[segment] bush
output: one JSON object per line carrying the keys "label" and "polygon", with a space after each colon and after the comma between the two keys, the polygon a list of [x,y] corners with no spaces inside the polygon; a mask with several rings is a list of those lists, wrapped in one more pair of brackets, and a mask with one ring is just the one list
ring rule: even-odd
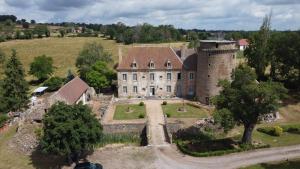
{"label": "bush", "polygon": [[166,115],[168,118],[172,116],[171,115],[170,113],[166,113]]}
{"label": "bush", "polygon": [[137,117],[141,119],[145,117],[145,115],[143,114],[138,114],[140,115]]}
{"label": "bush", "polygon": [[163,101],[162,105],[167,105],[167,101]]}
{"label": "bush", "polygon": [[1,115],[0,116],[0,128],[4,126],[9,118],[8,117],[8,116],[3,114]]}
{"label": "bush", "polygon": [[144,102],[140,102],[139,105],[140,106],[144,106]]}
{"label": "bush", "polygon": [[282,125],[281,127],[283,130],[283,132],[287,132],[291,133],[300,134],[300,124],[292,124],[290,125]]}
{"label": "bush", "polygon": [[257,129],[257,131],[267,134],[271,136],[278,136],[282,135],[282,134],[284,130],[279,126],[275,126],[273,127],[262,127]]}
{"label": "bush", "polygon": [[274,129],[273,133],[274,132],[273,134],[276,136],[281,136],[283,132],[283,129],[279,126],[275,126]]}
{"label": "bush", "polygon": [[63,83],[63,79],[59,77],[51,77],[51,78],[47,80],[44,82],[44,86],[47,86],[48,88],[47,90],[51,92],[54,91],[58,90],[62,85]]}

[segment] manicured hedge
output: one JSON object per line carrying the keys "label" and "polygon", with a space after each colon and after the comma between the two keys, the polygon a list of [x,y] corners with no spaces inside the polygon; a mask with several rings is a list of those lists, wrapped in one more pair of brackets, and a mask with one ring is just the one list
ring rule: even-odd
{"label": "manicured hedge", "polygon": [[263,127],[257,128],[257,131],[273,136],[280,136],[280,134],[278,135],[276,131],[276,128],[278,132],[278,127],[282,128],[282,131],[285,132],[300,134],[300,124],[292,124],[290,125],[285,125],[270,127]]}
{"label": "manicured hedge", "polygon": [[176,143],[178,148],[182,153],[197,157],[203,157],[214,156],[218,156],[233,153],[245,151],[257,149],[264,148],[269,148],[270,146],[270,145],[252,146],[240,146],[240,148],[238,148],[226,150],[211,151],[205,152],[197,152],[189,150],[183,142],[179,140],[177,140]]}

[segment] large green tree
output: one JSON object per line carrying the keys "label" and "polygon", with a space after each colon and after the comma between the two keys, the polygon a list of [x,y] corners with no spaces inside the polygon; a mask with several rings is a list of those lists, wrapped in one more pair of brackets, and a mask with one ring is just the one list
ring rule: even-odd
{"label": "large green tree", "polygon": [[271,39],[270,46],[270,51],[272,55],[271,66],[271,77],[276,80],[283,81],[287,87],[292,88],[300,88],[300,33],[299,31],[297,32],[280,32],[274,33]]}
{"label": "large green tree", "polygon": [[90,108],[88,106],[80,104],[76,105],[67,105],[63,102],[59,102],[53,105],[45,115],[43,121],[43,135],[40,142],[41,148],[44,153],[49,153],[68,157],[70,160],[71,156],[77,162],[79,157],[84,151],[88,151],[93,150],[94,146],[101,140],[102,134],[102,127],[99,122],[92,113]]}
{"label": "large green tree", "polygon": [[271,14],[267,15],[266,15],[261,26],[259,31],[249,38],[249,46],[245,51],[245,56],[247,57],[247,61],[249,65],[255,69],[257,75],[259,80],[265,79],[265,74],[266,68],[270,63],[270,58],[271,56],[269,50],[269,45],[271,26],[270,27],[271,22]]}
{"label": "large green tree", "polygon": [[20,61],[18,60],[17,55],[15,50],[12,50],[12,54],[10,58],[8,60],[4,71],[5,75],[4,79],[3,80],[3,98],[5,99],[7,107],[6,110],[9,111],[17,111],[21,110],[26,107],[27,107],[28,101],[28,84],[25,79],[25,76],[23,67]]}
{"label": "large green tree", "polygon": [[29,73],[30,74],[34,76],[40,81],[47,79],[53,72],[54,69],[53,64],[53,59],[50,57],[45,56],[47,55],[43,55],[41,56],[35,57],[33,62],[30,64],[30,68]]}
{"label": "large green tree", "polygon": [[85,44],[78,57],[77,58],[76,62],[76,66],[79,70],[80,77],[85,80],[86,80],[86,75],[91,69],[92,65],[93,65],[98,61],[102,61],[108,63],[108,62],[112,62],[112,58],[110,53],[105,52],[103,46],[99,43],[95,42],[91,42],[93,43],[89,43]]}
{"label": "large green tree", "polygon": [[105,88],[111,86],[112,82],[112,81],[116,79],[116,75],[112,70],[108,68],[106,63],[104,62],[98,61],[92,66],[92,70],[89,71],[86,76],[86,80],[89,85],[95,88],[95,89],[98,93],[100,90],[100,89]]}
{"label": "large green tree", "polygon": [[242,139],[242,143],[251,143],[252,139],[252,133],[255,126],[259,121],[259,116],[266,114],[276,111],[279,105],[280,98],[284,96],[287,91],[280,83],[272,82],[271,81],[265,82],[260,82],[256,81],[256,75],[254,71],[249,67],[240,65],[233,73],[232,77],[233,81],[231,82],[227,80],[220,81],[220,84],[223,89],[221,90],[220,94],[214,97],[213,101],[216,108],[214,115],[215,121],[220,124],[226,132],[231,129],[238,123],[244,125],[244,131]]}

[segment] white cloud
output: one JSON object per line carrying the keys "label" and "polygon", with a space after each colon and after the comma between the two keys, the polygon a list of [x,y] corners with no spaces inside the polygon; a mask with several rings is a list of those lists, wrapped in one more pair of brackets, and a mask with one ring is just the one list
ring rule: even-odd
{"label": "white cloud", "polygon": [[19,18],[34,19],[40,22],[60,22],[64,21],[85,22],[101,23],[106,24],[121,21],[127,24],[134,25],[146,22],[157,25],[162,24],[172,24],[177,27],[186,28],[213,29],[242,29],[249,30],[258,29],[264,16],[273,10],[273,28],[278,29],[300,29],[300,0],[207,0],[62,0],[0,0],[0,14],[14,14]]}

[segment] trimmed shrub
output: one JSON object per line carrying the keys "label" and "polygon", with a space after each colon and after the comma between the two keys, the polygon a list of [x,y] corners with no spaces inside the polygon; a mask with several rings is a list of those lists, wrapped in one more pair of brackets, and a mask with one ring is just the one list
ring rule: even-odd
{"label": "trimmed shrub", "polygon": [[142,119],[143,118],[145,117],[144,114],[139,114],[138,118]]}
{"label": "trimmed shrub", "polygon": [[140,102],[139,105],[140,106],[144,106],[144,102]]}
{"label": "trimmed shrub", "polygon": [[257,129],[257,131],[267,134],[271,136],[281,136],[284,130],[279,126],[275,126],[273,127],[262,127]]}
{"label": "trimmed shrub", "polygon": [[1,114],[0,115],[0,128],[4,126],[9,118],[8,117],[7,115]]}
{"label": "trimmed shrub", "polygon": [[281,127],[283,130],[283,132],[287,132],[291,133],[300,134],[300,124],[292,124],[290,125],[282,125]]}
{"label": "trimmed shrub", "polygon": [[59,77],[51,77],[51,78],[47,80],[44,82],[44,86],[47,86],[48,87],[47,91],[51,91],[50,92],[58,90],[62,85],[63,83],[63,79]]}
{"label": "trimmed shrub", "polygon": [[166,113],[166,115],[168,118],[172,116],[171,115],[170,113]]}
{"label": "trimmed shrub", "polygon": [[163,101],[162,105],[167,105],[167,101]]}
{"label": "trimmed shrub", "polygon": [[279,126],[275,126],[274,129],[274,133],[272,133],[276,136],[281,136],[283,132],[283,129]]}

